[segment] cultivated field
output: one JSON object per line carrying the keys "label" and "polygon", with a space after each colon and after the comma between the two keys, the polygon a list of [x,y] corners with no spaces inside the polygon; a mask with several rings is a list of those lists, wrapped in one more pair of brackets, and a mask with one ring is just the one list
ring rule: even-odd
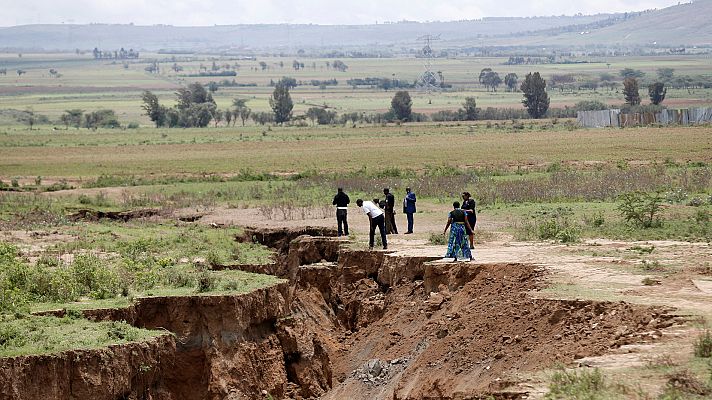
{"label": "cultivated field", "polygon": [[[370,77],[396,79],[412,83],[424,70],[422,58],[345,59],[349,70],[341,73],[325,66],[334,59],[299,59],[306,67],[297,71],[291,68],[294,57],[260,57],[256,60],[244,60],[215,56],[170,56],[158,54],[144,54],[140,60],[128,60],[126,69],[122,61],[95,61],[89,55],[45,54],[23,54],[22,58],[6,53],[0,55],[0,68],[8,68],[7,76],[0,75],[0,101],[4,108],[25,109],[29,107],[56,120],[64,110],[77,108],[89,111],[101,108],[114,109],[125,124],[134,121],[150,126],[150,121],[142,115],[140,97],[142,90],[152,90],[167,104],[174,100],[173,92],[180,87],[196,81],[204,83],[226,79],[232,81],[233,77],[212,77],[192,78],[181,75],[199,74],[201,65],[210,69],[212,64],[237,66],[235,81],[240,84],[256,84],[256,87],[222,87],[214,95],[219,108],[228,108],[236,97],[248,99],[248,106],[254,111],[269,110],[268,100],[273,88],[268,84],[287,76],[303,81],[337,79],[338,85],[321,89],[317,86],[299,86],[292,91],[296,116],[312,106],[327,105],[340,113],[387,111],[393,92],[367,88],[354,89],[346,83],[349,79]],[[539,71],[546,80],[553,74],[575,74],[579,80],[598,78],[604,72],[618,77],[618,72],[625,68],[640,69],[650,79],[655,79],[657,68],[673,68],[676,75],[704,75],[709,73],[710,61],[706,56],[661,56],[657,57],[588,57],[574,58],[579,64],[506,65],[507,58],[479,58],[435,59],[432,70],[442,72],[445,82],[453,85],[453,89],[437,95],[429,95],[412,90],[414,111],[426,113],[459,108],[466,96],[475,96],[479,107],[500,107],[521,108],[521,93],[508,93],[503,83],[496,92],[489,92],[477,82],[482,68],[491,68],[503,78],[508,73],[515,72],[521,81],[528,72]],[[620,84],[618,89],[550,91],[551,107],[572,106],[580,100],[597,100],[613,105],[623,104]],[[670,89],[665,103],[675,107],[709,104],[712,100],[712,91],[708,89]],[[155,60],[160,61],[160,74],[151,74],[143,70]],[[49,69],[56,69],[62,76],[56,79],[49,74]],[[171,69],[174,63],[184,68],[177,73]],[[14,72],[18,69],[26,70],[26,74],[19,76]],[[264,72],[258,62],[266,62],[267,68]],[[645,87],[640,91],[645,98]]]}

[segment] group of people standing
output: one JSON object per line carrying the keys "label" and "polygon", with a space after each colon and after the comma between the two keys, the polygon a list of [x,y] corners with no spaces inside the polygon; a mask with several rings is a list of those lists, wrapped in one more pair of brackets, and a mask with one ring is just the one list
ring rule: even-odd
{"label": "group of people standing", "polygon": [[[395,218],[395,196],[391,193],[389,188],[383,188],[384,198],[382,201],[375,197],[372,201],[365,201],[361,199],[357,199],[356,203],[368,217],[370,222],[369,239],[369,247],[373,249],[375,242],[375,229],[378,227],[384,249],[387,249],[387,234],[398,234],[398,230]],[[336,206],[337,210],[336,214],[337,218],[338,236],[349,235],[347,215],[347,210],[350,200],[347,194],[343,190],[343,188],[338,188],[332,204]],[[408,186],[403,202],[403,212],[407,217],[407,234],[413,234],[414,215],[416,211],[416,196]]]}
{"label": "group of people standing", "polygon": [[[469,192],[462,192],[463,204],[458,201],[453,203],[453,209],[448,215],[447,223],[445,227],[444,234],[450,229],[446,258],[452,257],[455,261],[459,259],[472,260],[472,250],[474,246],[474,229],[477,221],[476,212],[476,203]],[[389,188],[383,188],[384,199],[380,200],[376,198],[371,201],[365,201],[357,198],[356,204],[368,216],[370,224],[369,235],[369,248],[373,249],[375,242],[375,231],[377,227],[381,237],[383,249],[388,249],[387,234],[398,234],[395,216],[395,196],[391,193]],[[338,236],[349,235],[347,216],[347,211],[350,200],[342,188],[338,188],[332,204],[337,207],[336,213],[338,230]],[[407,234],[413,234],[414,216],[416,209],[416,195],[408,186],[403,201],[403,212],[407,217]]]}

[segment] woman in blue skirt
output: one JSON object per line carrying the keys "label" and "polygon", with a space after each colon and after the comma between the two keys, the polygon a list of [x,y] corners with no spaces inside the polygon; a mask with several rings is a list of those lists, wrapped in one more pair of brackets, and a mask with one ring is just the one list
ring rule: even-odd
{"label": "woman in blue skirt", "polygon": [[459,259],[472,261],[472,256],[468,241],[468,233],[471,229],[464,210],[460,209],[460,203],[456,201],[453,205],[454,210],[449,213],[447,223],[444,231],[444,235],[450,227],[450,233],[446,258],[453,257],[455,262]]}

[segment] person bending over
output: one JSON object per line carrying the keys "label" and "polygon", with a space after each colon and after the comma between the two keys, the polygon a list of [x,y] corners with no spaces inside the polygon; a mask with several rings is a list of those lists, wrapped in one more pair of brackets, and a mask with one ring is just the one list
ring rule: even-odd
{"label": "person bending over", "polygon": [[387,240],[386,236],[384,212],[371,201],[364,201],[361,199],[357,199],[356,203],[368,217],[370,222],[369,239],[369,249],[373,250],[375,239],[375,230],[377,226],[381,237],[384,251],[387,247]]}

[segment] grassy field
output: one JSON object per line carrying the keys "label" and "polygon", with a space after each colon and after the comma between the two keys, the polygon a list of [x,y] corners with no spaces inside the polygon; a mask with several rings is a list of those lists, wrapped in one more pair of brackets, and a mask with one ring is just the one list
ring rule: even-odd
{"label": "grassy field", "polygon": [[313,170],[320,172],[349,172],[365,168],[373,170],[392,168],[423,170],[427,165],[436,166],[447,165],[455,167],[492,166],[516,168],[542,167],[554,162],[587,163],[600,162],[614,164],[618,162],[661,163],[667,160],[709,163],[712,159],[712,138],[707,127],[651,128],[570,130],[561,124],[557,126],[524,123],[523,129],[513,128],[511,122],[501,122],[498,127],[422,124],[380,127],[368,126],[355,128],[274,128],[270,130],[231,128],[216,129],[164,130],[146,129],[123,131],[40,131],[6,130],[0,136],[0,178],[7,184],[12,177],[94,178],[102,174],[122,175],[203,174],[236,174],[246,169],[257,172],[280,173],[295,173]]}
{"label": "grassy field", "polygon": [[[353,89],[345,82],[352,78],[378,77],[413,82],[423,71],[422,60],[417,58],[367,59],[345,59],[349,70],[341,72],[326,67],[326,63],[334,59],[299,59],[306,67],[297,71],[291,68],[294,58],[261,57],[257,60],[238,60],[217,56],[183,56],[175,58],[158,54],[144,54],[141,60],[120,61],[96,61],[84,55],[66,54],[23,54],[22,58],[6,53],[0,55],[0,68],[8,68],[7,76],[0,75],[0,102],[4,108],[30,109],[56,120],[64,110],[77,108],[89,111],[99,108],[114,108],[123,124],[135,121],[149,126],[150,122],[142,113],[140,97],[142,90],[153,90],[167,105],[174,101],[173,91],[192,82],[220,81],[226,77],[188,77],[184,75],[199,74],[201,65],[209,69],[214,61],[218,65],[228,64],[233,68],[238,64],[236,82],[243,84],[256,84],[256,87],[224,87],[214,94],[220,108],[227,108],[235,97],[245,98],[254,112],[269,110],[268,99],[273,89],[268,84],[286,75],[302,81],[336,79],[339,84],[322,89],[316,86],[299,86],[292,91],[296,114],[300,114],[313,105],[327,104],[338,112],[380,112],[388,109],[392,93],[370,88]],[[579,58],[580,64],[504,65],[506,58],[478,57],[435,60],[433,69],[442,72],[445,82],[453,85],[453,89],[443,93],[429,95],[412,90],[414,111],[428,113],[446,109],[458,109],[466,96],[476,96],[479,107],[504,107],[521,108],[520,92],[507,93],[503,84],[497,92],[487,92],[478,82],[479,71],[484,68],[493,68],[503,78],[508,72],[515,72],[521,80],[527,72],[540,71],[547,80],[552,74],[574,74],[581,80],[596,78],[602,73],[617,75],[622,68],[641,69],[649,79],[654,79],[657,68],[674,68],[677,75],[694,75],[709,74],[709,60],[698,56],[662,56],[658,57],[633,57]],[[600,89],[571,92],[550,91],[552,107],[570,106],[581,100],[595,99],[614,105],[622,104],[623,97],[619,90]],[[677,107],[712,103],[712,90],[708,89],[668,90],[666,104]],[[143,70],[154,60],[161,61],[161,73],[152,74]],[[59,71],[61,78],[51,77],[48,71],[53,68]],[[184,70],[176,73],[170,67],[176,62]],[[26,74],[19,76],[14,72],[18,69],[26,70]],[[261,70],[260,61],[267,63],[267,70]]]}

